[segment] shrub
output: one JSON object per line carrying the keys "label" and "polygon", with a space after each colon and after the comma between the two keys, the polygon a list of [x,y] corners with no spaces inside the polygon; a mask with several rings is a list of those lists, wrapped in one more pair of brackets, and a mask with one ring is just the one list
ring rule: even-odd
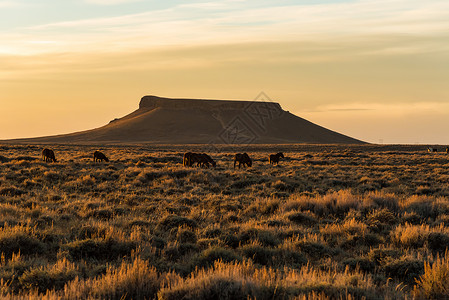
{"label": "shrub", "polygon": [[398,212],[399,206],[398,196],[394,194],[386,193],[378,191],[374,191],[369,193],[366,197],[365,202],[370,204],[373,206],[387,209],[394,212]]}
{"label": "shrub", "polygon": [[284,210],[290,210],[295,209],[303,211],[307,210],[310,211],[316,215],[322,217],[326,217],[331,215],[342,218],[352,209],[359,210],[362,204],[362,199],[347,190],[339,190],[341,191],[329,193],[323,196],[312,197],[300,196],[291,197],[289,201],[284,206]]}
{"label": "shrub", "polygon": [[100,209],[91,211],[88,213],[86,215],[87,218],[92,217],[97,218],[95,219],[107,220],[111,219],[114,215],[114,213],[112,209]]}
{"label": "shrub", "polygon": [[264,246],[273,247],[273,246],[277,246],[280,242],[279,238],[270,231],[257,229],[258,228],[250,228],[241,232],[238,239],[243,245],[243,243],[247,243],[255,241],[257,241]]}
{"label": "shrub", "polygon": [[414,212],[419,215],[423,218],[435,218],[437,217],[439,213],[438,209],[439,208],[434,205],[435,199],[427,196],[418,196],[414,195],[406,199],[405,204],[404,202],[405,209],[409,212]]}
{"label": "shrub", "polygon": [[415,225],[406,224],[404,225],[400,225],[395,228],[391,233],[391,240],[395,245],[400,246],[407,248],[411,247],[412,248],[417,248],[422,247],[427,240],[430,230],[429,225],[423,225],[419,226]]}
{"label": "shrub", "polygon": [[433,251],[443,253],[448,249],[449,249],[449,237],[447,234],[436,232],[432,232],[428,234],[427,240],[428,248]]}
{"label": "shrub", "polygon": [[5,228],[0,231],[0,251],[9,257],[14,253],[18,253],[19,252],[24,255],[28,255],[37,254],[43,253],[45,249],[45,245],[42,243],[27,230],[21,227],[14,227],[12,228]]}
{"label": "shrub", "polygon": [[212,247],[217,246],[221,244],[219,239],[217,238],[204,238],[202,239],[198,239],[197,244],[200,250],[204,250],[209,248]]}
{"label": "shrub", "polygon": [[195,228],[197,227],[197,223],[193,220],[188,218],[176,215],[168,215],[159,222],[158,227],[165,230],[182,226],[186,226],[188,227]]}
{"label": "shrub", "polygon": [[60,174],[56,172],[52,171],[45,171],[44,174],[43,178],[48,181],[50,182],[54,182],[59,180],[60,176]]}
{"label": "shrub", "polygon": [[190,283],[190,282],[184,285],[179,285],[175,287],[166,288],[159,291],[158,296],[159,299],[169,300],[186,299],[199,299],[197,300],[206,299],[244,299],[247,297],[252,295],[251,291],[251,287],[249,283],[242,282],[241,280],[232,278],[222,278],[214,276],[214,277],[201,281],[196,284]]}
{"label": "shrub", "polygon": [[178,230],[176,238],[179,243],[189,243],[196,244],[197,240],[197,237],[195,233],[189,230],[185,229],[180,229],[182,230]]}
{"label": "shrub", "polygon": [[51,289],[58,290],[62,289],[66,283],[74,279],[79,273],[76,269],[75,265],[69,262],[65,259],[62,259],[52,266],[52,265],[44,267],[32,268],[26,271],[19,277],[19,281],[22,288],[29,290],[36,289],[40,292],[44,292]]}
{"label": "shrub", "polygon": [[317,220],[313,217],[307,214],[301,212],[297,212],[289,215],[286,217],[292,222],[298,224],[305,225],[309,226],[314,225],[317,223]]}
{"label": "shrub", "polygon": [[254,184],[257,184],[254,181],[245,179],[246,180],[238,180],[233,182],[230,186],[231,189],[239,189],[237,190],[243,189]]}
{"label": "shrub", "polygon": [[235,235],[231,233],[230,234],[226,234],[221,237],[221,239],[225,245],[232,248],[236,248],[239,247],[240,243],[240,238]]}
{"label": "shrub", "polygon": [[285,266],[290,266],[288,267],[298,269],[303,265],[304,265],[308,262],[303,253],[296,251],[287,249],[277,248],[272,250],[272,260],[271,265],[272,263],[273,267],[281,268]]}
{"label": "shrub", "polygon": [[414,283],[416,278],[423,274],[424,270],[424,264],[422,261],[414,259],[404,258],[405,259],[395,260],[390,262],[386,264],[383,268],[387,276],[391,277],[395,279],[409,283]]}
{"label": "shrub", "polygon": [[[117,268],[109,267],[104,275],[98,277],[93,279],[82,280],[77,278],[69,283],[65,286],[63,296],[67,299],[109,299],[113,300],[117,299],[152,299],[156,298],[156,294],[162,283],[162,279],[154,267],[152,267],[145,261],[139,258],[135,258],[132,263],[124,262]],[[56,296],[61,296],[61,294],[52,292]]]}
{"label": "shrub", "polygon": [[272,187],[278,191],[285,192],[292,192],[295,190],[296,186],[297,185],[293,182],[289,182],[284,180],[279,180],[276,182],[272,183]]}
{"label": "shrub", "polygon": [[368,215],[367,220],[371,225],[374,225],[378,223],[392,225],[396,223],[397,223],[397,219],[391,211],[386,208],[384,208],[380,210],[376,210],[372,212]]}
{"label": "shrub", "polygon": [[366,234],[360,234],[352,235],[343,240],[343,241],[338,245],[344,249],[356,248],[365,246],[366,247],[371,247],[376,246],[382,243],[383,241],[381,237],[379,235],[375,234],[368,233]]}
{"label": "shrub", "polygon": [[253,217],[257,217],[261,215],[270,215],[274,213],[279,207],[280,202],[276,199],[260,199],[262,200],[257,200],[252,204],[245,210],[245,214]]}
{"label": "shrub", "polygon": [[352,191],[344,190],[325,195],[322,200],[323,204],[328,208],[330,213],[338,217],[344,217],[345,214],[352,209],[359,209],[362,203],[360,198],[355,195],[350,192]]}
{"label": "shrub", "polygon": [[165,247],[166,243],[166,242],[163,238],[156,236],[152,236],[150,239],[150,244],[154,247],[158,248],[159,249],[163,249]]}
{"label": "shrub", "polygon": [[365,235],[367,231],[367,225],[355,219],[346,219],[343,223],[339,224],[326,224],[324,227],[320,228],[320,232],[325,236],[330,238],[335,239],[341,236],[360,235]]}
{"label": "shrub", "polygon": [[142,220],[134,220],[130,222],[129,221],[128,227],[131,228],[135,226],[138,227],[149,227],[153,224],[151,222]]}
{"label": "shrub", "polygon": [[402,218],[402,223],[408,223],[414,225],[419,225],[421,224],[423,220],[422,217],[414,212],[409,213],[405,212]]}
{"label": "shrub", "polygon": [[433,264],[427,263],[429,262],[424,263],[424,273],[416,280],[416,284],[414,287],[414,294],[415,298],[420,299],[447,299],[449,296],[449,265],[448,250],[443,258],[437,257]]}
{"label": "shrub", "polygon": [[50,226],[54,223],[54,219],[50,216],[41,216],[38,218],[33,222],[35,227],[40,228],[45,228],[46,226]]}
{"label": "shrub", "polygon": [[399,250],[393,249],[371,249],[369,253],[368,254],[369,259],[378,265],[382,264],[387,263],[387,262],[400,257],[401,253]]}
{"label": "shrub", "polygon": [[19,196],[25,194],[25,192],[15,187],[5,187],[0,189],[0,195],[6,196],[10,196],[14,197],[15,196]]}
{"label": "shrub", "polygon": [[241,249],[243,256],[249,258],[255,263],[263,265],[267,265],[267,264],[271,263],[274,252],[272,249],[261,247],[263,246],[257,245],[246,245],[241,248]]}
{"label": "shrub", "polygon": [[85,226],[75,227],[71,228],[71,238],[77,240],[84,240],[86,239],[99,237],[105,235],[106,231],[105,229],[90,225],[83,225]]}
{"label": "shrub", "polygon": [[185,255],[189,253],[196,252],[198,251],[198,246],[194,244],[188,243],[176,243],[172,244],[169,244],[163,251],[165,257],[171,261],[177,261],[183,257]]}
{"label": "shrub", "polygon": [[193,260],[195,266],[204,267],[208,267],[213,265],[215,261],[221,261],[227,263],[237,261],[241,261],[241,257],[239,256],[232,250],[220,247],[212,247],[202,252]]}
{"label": "shrub", "polygon": [[87,239],[79,241],[75,241],[67,244],[64,247],[69,253],[72,258],[78,260],[82,259],[91,260],[113,260],[125,256],[130,255],[132,251],[136,248],[136,244],[133,242],[124,242],[115,240],[110,238],[104,239],[94,238],[96,239]]}
{"label": "shrub", "polygon": [[346,267],[347,265],[351,270],[355,270],[359,269],[360,271],[367,272],[371,273],[375,271],[376,266],[377,265],[368,258],[349,258],[351,259],[347,259],[342,262],[342,265]]}
{"label": "shrub", "polygon": [[[348,271],[342,273],[335,270],[327,271],[320,271],[308,266],[304,266],[298,271],[289,269],[279,270],[264,267],[258,268],[252,263],[248,261],[227,264],[217,261],[212,268],[197,270],[184,279],[179,279],[160,289],[158,299],[289,299],[295,296],[309,295],[317,293],[332,299],[344,299],[348,295],[354,295],[354,298],[363,299],[378,299],[376,292],[369,279],[358,273],[352,273]],[[388,298],[398,297],[398,293],[392,290],[382,289],[382,296]]]}
{"label": "shrub", "polygon": [[210,238],[220,237],[222,235],[223,231],[219,228],[210,228],[212,229],[207,229],[204,233],[205,237]]}
{"label": "shrub", "polygon": [[337,250],[329,247],[319,242],[306,241],[297,242],[295,246],[301,250],[301,252],[305,253],[310,257],[314,259],[320,259],[322,258],[331,256],[336,254]]}

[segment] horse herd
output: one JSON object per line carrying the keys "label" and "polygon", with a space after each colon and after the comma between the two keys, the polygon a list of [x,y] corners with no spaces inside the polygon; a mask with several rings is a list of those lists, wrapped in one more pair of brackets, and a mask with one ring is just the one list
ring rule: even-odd
{"label": "horse herd", "polygon": [[[183,157],[183,166],[190,167],[195,166],[206,168],[212,167],[216,167],[216,163],[208,154],[204,153],[200,153],[186,152]],[[238,168],[245,167],[252,167],[252,160],[247,153],[237,153],[234,157],[234,170],[238,162]],[[45,148],[42,152],[42,159],[46,162],[57,162],[54,151],[51,149]],[[109,162],[109,160],[105,154],[97,150],[93,154],[93,158],[94,162],[101,161]],[[280,152],[276,154],[271,154],[269,157],[269,163],[275,165],[279,164],[280,158],[284,158],[284,154]]]}
{"label": "horse herd", "polygon": [[[206,168],[212,167],[216,167],[216,163],[208,154],[204,153],[200,153],[186,152],[183,157],[183,166],[190,167],[195,166]],[[242,166],[245,167],[252,167],[252,160],[247,153],[237,153],[234,157],[234,170],[238,164],[239,170]],[[57,162],[54,151],[50,149],[46,148],[42,150],[42,157],[45,162]],[[269,163],[275,165],[279,164],[280,158],[284,158],[284,154],[281,152],[269,155]],[[94,162],[101,161],[109,162],[108,157],[103,153],[97,150],[93,154],[93,158]],[[427,152],[437,152],[436,148],[427,147]],[[449,147],[445,149],[445,152],[449,154]]]}
{"label": "horse herd", "polygon": [[[52,149],[45,148],[42,152],[42,159],[46,162],[57,162],[54,151]],[[109,160],[105,154],[97,150],[93,153],[93,156],[94,162],[100,161],[104,161],[109,162]]]}
{"label": "horse herd", "polygon": [[[196,153],[188,152],[184,154],[183,161],[183,165],[190,167],[196,165],[200,167],[208,168],[211,164],[214,168],[216,166],[216,162],[206,153]],[[234,170],[238,164],[238,168],[245,167],[252,167],[252,160],[247,153],[236,153],[233,160],[234,162]],[[280,151],[279,153],[270,155],[269,158],[269,164],[278,164],[280,159],[280,158],[284,158],[284,154]]]}

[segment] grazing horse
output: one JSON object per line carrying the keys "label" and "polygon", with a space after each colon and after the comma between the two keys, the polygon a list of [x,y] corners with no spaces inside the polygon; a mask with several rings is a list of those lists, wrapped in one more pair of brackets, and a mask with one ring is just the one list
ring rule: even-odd
{"label": "grazing horse", "polygon": [[437,149],[436,148],[428,147],[427,149],[429,153],[433,153],[437,152]]}
{"label": "grazing horse", "polygon": [[210,156],[205,153],[200,153],[202,154],[197,154],[197,157],[199,161],[198,164],[200,166],[208,168],[210,163],[214,168],[216,167],[216,163]]}
{"label": "grazing horse", "polygon": [[240,170],[241,165],[249,167],[253,166],[252,165],[252,161],[250,157],[249,157],[247,153],[237,153],[234,157],[234,170],[236,166],[237,161],[239,163],[238,167],[239,167]]}
{"label": "grazing horse", "polygon": [[280,159],[280,158],[284,158],[284,154],[281,152],[280,152],[276,154],[271,154],[269,157],[269,163],[272,164],[278,164]]}
{"label": "grazing horse", "polygon": [[55,157],[54,151],[50,149],[46,148],[42,150],[42,157],[45,162],[55,162],[57,161]]}
{"label": "grazing horse", "polygon": [[95,162],[100,161],[104,161],[109,162],[109,160],[104,153],[100,152],[101,151],[96,150],[93,155],[94,161]]}
{"label": "grazing horse", "polygon": [[184,166],[188,166],[190,167],[194,165],[196,162],[197,166],[199,166],[208,168],[210,163],[213,167],[217,166],[215,162],[210,156],[205,153],[196,153],[188,152],[184,154],[183,163]]}

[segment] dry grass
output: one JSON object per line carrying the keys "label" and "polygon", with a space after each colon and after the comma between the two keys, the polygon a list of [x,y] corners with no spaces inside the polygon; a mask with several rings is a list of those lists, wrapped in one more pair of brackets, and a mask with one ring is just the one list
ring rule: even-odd
{"label": "dry grass", "polygon": [[439,255],[432,264],[426,262],[424,266],[424,274],[419,277],[416,281],[417,284],[414,289],[414,296],[418,299],[447,299],[449,296],[449,283],[448,279],[449,275],[449,252],[446,250],[444,257],[440,258]]}
{"label": "dry grass", "polygon": [[[187,168],[182,166],[182,156],[185,151],[201,152],[201,146],[108,146],[100,149],[112,159],[110,163],[94,163],[91,155],[96,148],[88,146],[52,146],[59,162],[47,163],[40,160],[40,145],[0,145],[0,297],[12,298],[37,297],[52,299],[133,299],[142,298],[179,299],[237,299],[361,299],[440,298],[448,297],[446,280],[449,239],[449,157],[444,153],[431,154],[416,146],[337,146],[315,145],[293,146],[252,146],[245,149],[227,146],[210,155],[219,163],[216,169]],[[254,167],[244,170],[233,170],[232,155],[243,150],[254,159]],[[268,165],[268,154],[283,151],[286,157],[278,166]]]}

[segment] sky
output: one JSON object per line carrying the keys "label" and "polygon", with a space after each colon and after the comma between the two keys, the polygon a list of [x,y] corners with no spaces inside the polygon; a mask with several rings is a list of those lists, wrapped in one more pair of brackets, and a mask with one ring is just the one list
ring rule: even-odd
{"label": "sky", "polygon": [[449,144],[449,0],[261,0],[257,1],[227,0],[214,1],[146,0],[0,0],[0,139],[42,136],[85,130],[102,126],[137,109],[140,98],[145,95],[186,98],[252,100],[263,92],[285,109],[303,118],[330,129],[371,143],[396,144]]}

